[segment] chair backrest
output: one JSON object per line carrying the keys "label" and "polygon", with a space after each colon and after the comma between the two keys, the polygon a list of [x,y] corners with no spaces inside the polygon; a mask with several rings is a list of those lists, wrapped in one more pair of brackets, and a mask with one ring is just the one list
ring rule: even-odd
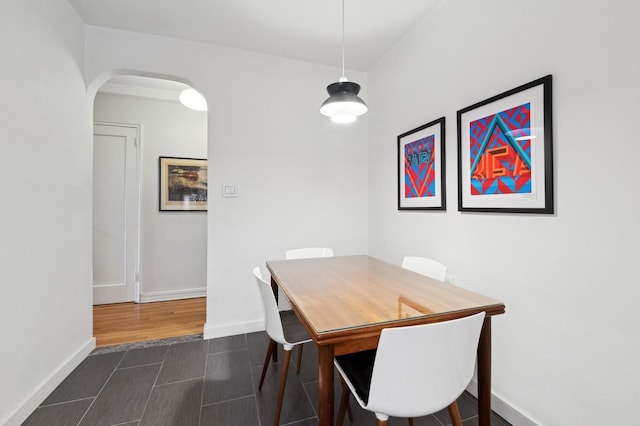
{"label": "chair backrest", "polygon": [[266,331],[270,338],[278,343],[282,344],[286,343],[284,336],[283,328],[276,300],[270,284],[262,278],[262,274],[259,267],[255,267],[252,271],[258,285],[265,312],[265,325]]}
{"label": "chair backrest", "polygon": [[446,276],[447,266],[440,262],[429,258],[409,256],[404,256],[402,264],[403,268],[413,271],[440,281],[445,281]]}
{"label": "chair backrest", "polygon": [[285,259],[289,260],[298,259],[314,258],[325,257],[333,257],[333,248],[299,248],[285,251]]}
{"label": "chair backrest", "polygon": [[399,417],[418,417],[436,412],[446,407],[460,396],[471,380],[474,371],[477,348],[485,313],[482,312],[468,317],[431,324],[383,329],[375,358],[367,409],[376,412]]}

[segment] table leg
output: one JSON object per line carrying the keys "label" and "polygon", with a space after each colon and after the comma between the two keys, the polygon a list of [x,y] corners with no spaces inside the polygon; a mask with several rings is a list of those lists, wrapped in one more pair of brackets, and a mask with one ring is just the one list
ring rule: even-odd
{"label": "table leg", "polygon": [[481,333],[477,352],[478,370],[478,398],[479,426],[490,426],[491,422],[491,316],[485,317]]}
{"label": "table leg", "polygon": [[333,362],[334,356],[334,349],[333,345],[321,345],[317,348],[319,352],[318,369],[319,412],[319,426],[328,426],[333,425],[334,414],[333,399],[334,401],[333,388],[333,380],[334,366]]}

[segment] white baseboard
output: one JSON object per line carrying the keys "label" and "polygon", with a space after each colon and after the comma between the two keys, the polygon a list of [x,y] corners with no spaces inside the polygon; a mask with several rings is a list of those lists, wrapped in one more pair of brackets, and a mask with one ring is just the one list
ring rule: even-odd
{"label": "white baseboard", "polygon": [[24,422],[53,391],[91,352],[96,346],[96,341],[94,336],[86,344],[81,347],[61,365],[35,389],[33,393],[20,403],[17,410],[6,418],[0,420],[0,424],[7,426],[18,426]]}
{"label": "white baseboard", "polygon": [[229,324],[222,324],[210,325],[205,322],[204,329],[203,338],[207,339],[230,336],[247,333],[265,330],[264,320],[257,320],[248,322]]}
{"label": "white baseboard", "polygon": [[[523,412],[506,401],[501,397],[492,392],[491,397],[491,409],[494,411],[514,426],[539,426],[539,424],[525,414]],[[467,391],[476,397],[478,396],[477,387],[477,382],[474,378],[467,387]]]}
{"label": "white baseboard", "polygon": [[159,292],[143,293],[140,296],[140,303],[145,303],[152,302],[173,300],[182,299],[195,298],[206,297],[207,291],[206,286],[201,288],[197,288],[180,290],[163,291]]}

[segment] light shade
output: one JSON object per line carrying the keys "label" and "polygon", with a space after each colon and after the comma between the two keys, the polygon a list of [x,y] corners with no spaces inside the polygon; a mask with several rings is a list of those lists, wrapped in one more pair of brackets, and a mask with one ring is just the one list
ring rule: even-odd
{"label": "light shade", "polygon": [[327,88],[327,91],[330,96],[323,103],[320,108],[320,112],[324,115],[330,117],[332,121],[339,123],[346,123],[355,121],[357,117],[367,112],[368,108],[366,104],[361,98],[357,96],[360,90],[360,85],[354,82],[342,81],[330,84]]}
{"label": "light shade", "polygon": [[197,111],[207,111],[207,103],[204,97],[198,92],[194,88],[190,88],[182,91],[179,96],[179,100],[184,106]]}

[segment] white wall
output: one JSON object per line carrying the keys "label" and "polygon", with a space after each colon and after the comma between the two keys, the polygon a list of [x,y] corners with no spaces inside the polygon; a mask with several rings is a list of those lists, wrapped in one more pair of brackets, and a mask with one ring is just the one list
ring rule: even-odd
{"label": "white wall", "polygon": [[[263,265],[267,259],[283,258],[285,249],[303,246],[331,246],[339,254],[363,253],[367,251],[367,119],[361,120],[352,125],[337,126],[318,113],[319,106],[326,97],[325,87],[339,78],[340,70],[317,65],[189,42],[92,27],[87,27],[87,43],[86,80],[92,85],[101,84],[109,71],[125,69],[176,77],[202,91],[208,101],[209,206],[208,219],[207,323],[205,327],[205,337],[234,334],[262,327],[262,315],[258,293],[251,272],[252,266]],[[221,198],[222,183],[237,185],[238,198]],[[350,73],[350,78],[367,86],[364,73]]]}
{"label": "white wall", "polygon": [[98,94],[94,104],[94,121],[142,124],[142,183],[140,263],[141,279],[140,290],[143,301],[173,298],[206,294],[207,242],[207,212],[159,212],[159,156],[198,158],[207,158],[207,117],[205,112],[193,111],[176,102],[164,101],[106,94]]}
{"label": "white wall", "polygon": [[0,118],[3,183],[0,187],[0,280],[2,291],[0,304],[0,424],[19,424],[96,344],[92,337],[91,247],[91,143],[91,107],[86,97],[82,73],[84,44],[82,23],[68,3],[62,0],[5,0],[0,5]]}
{"label": "white wall", "polygon": [[[431,256],[446,262],[458,285],[505,301],[507,314],[493,318],[493,391],[499,400],[520,411],[524,418],[502,410],[517,424],[526,424],[525,417],[541,425],[595,425],[630,424],[640,376],[640,323],[637,305],[640,294],[635,265],[638,261],[640,232],[637,166],[640,150],[635,130],[640,107],[640,3],[621,0],[606,2],[485,0],[481,2],[446,0],[368,73],[370,110],[369,253],[398,264],[404,254]],[[461,214],[457,210],[456,110],[551,73],[553,77],[553,99],[556,215]],[[396,211],[396,136],[443,115],[447,118],[447,213]]]}

